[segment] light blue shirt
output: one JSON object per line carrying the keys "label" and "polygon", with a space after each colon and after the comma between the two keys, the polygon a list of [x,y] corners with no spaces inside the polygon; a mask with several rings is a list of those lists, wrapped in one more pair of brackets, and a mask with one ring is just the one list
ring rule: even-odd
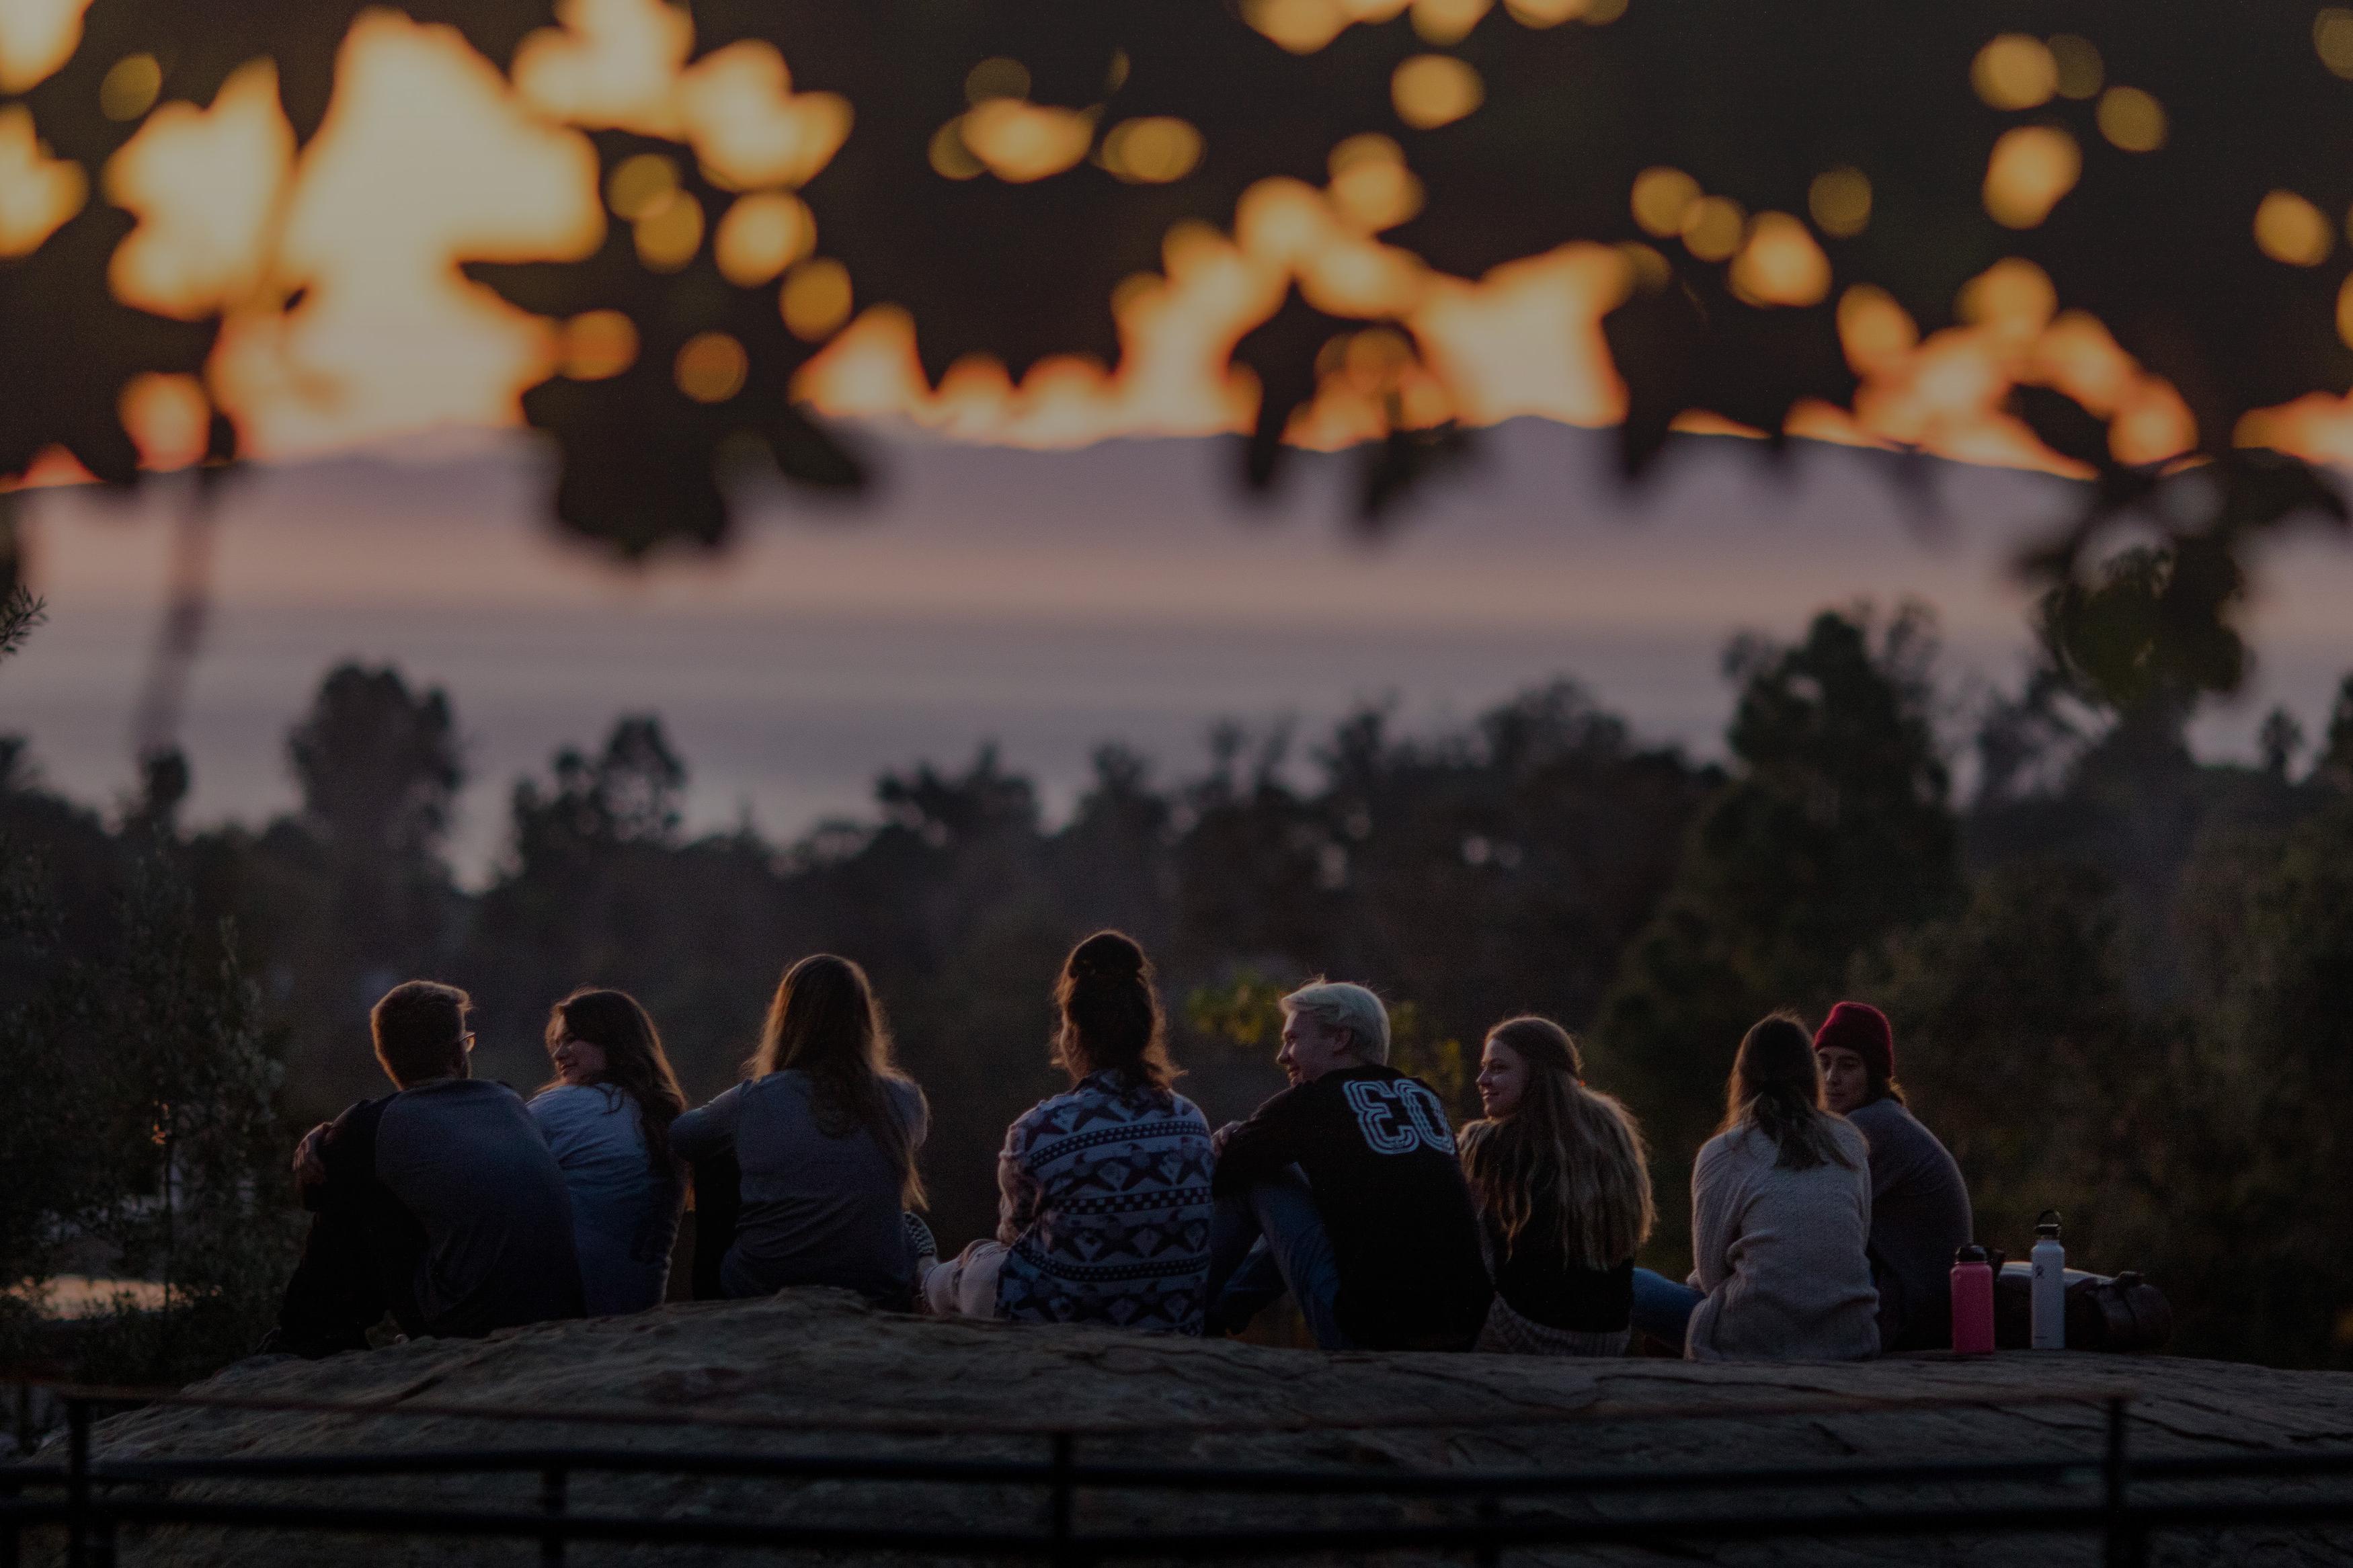
{"label": "light blue shirt", "polygon": [[646,1310],[663,1300],[684,1197],[683,1183],[675,1170],[656,1173],[649,1162],[640,1110],[632,1098],[614,1085],[557,1085],[533,1099],[528,1108],[565,1177],[570,1198],[586,1312],[593,1317]]}

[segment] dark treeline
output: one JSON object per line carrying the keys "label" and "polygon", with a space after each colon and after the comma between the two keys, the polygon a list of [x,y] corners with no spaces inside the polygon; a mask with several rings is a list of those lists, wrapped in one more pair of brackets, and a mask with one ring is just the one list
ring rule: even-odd
{"label": "dark treeline", "polygon": [[1370,983],[1395,1003],[1400,1059],[1469,1112],[1468,1069],[1487,1026],[1519,1010],[1553,1015],[1584,1036],[1594,1082],[1628,1100],[1651,1134],[1664,1223],[1647,1259],[1678,1279],[1688,1267],[1688,1162],[1722,1112],[1722,1083],[1742,1028],[1776,1005],[1819,1016],[1841,994],[1877,1002],[1896,1022],[1898,1078],[1970,1178],[1985,1241],[2021,1250],[2039,1208],[2065,1210],[2073,1261],[2148,1271],[2181,1312],[2176,1349],[2290,1364],[2353,1363],[2353,1212],[2330,1200],[2353,1070],[2353,681],[2308,765],[2292,724],[2273,721],[2261,766],[2200,763],[2181,739],[2192,706],[2161,683],[2124,690],[2051,666],[1984,718],[1976,796],[1958,802],[1935,731],[1934,642],[1919,615],[1822,614],[1794,644],[1738,640],[1725,663],[1738,694],[1723,768],[1649,746],[1567,681],[1536,688],[1451,734],[1399,736],[1377,710],[1354,713],[1295,760],[1288,731],[1219,730],[1205,769],[1164,784],[1134,752],[1107,745],[1070,821],[1049,829],[1031,785],[987,749],[957,771],[923,767],[880,780],[873,814],[777,846],[750,829],[690,837],[678,808],[688,771],[654,717],[632,717],[513,789],[509,848],[482,892],[457,888],[444,849],[464,758],[451,702],[385,669],[336,668],[287,742],[301,806],[260,827],[184,828],[185,767],[164,757],[111,819],[45,792],[21,742],[0,751],[0,828],[7,856],[0,952],[0,1266],[37,1280],[102,1243],[108,1265],[174,1279],[178,1313],[124,1315],[96,1343],[116,1375],[175,1375],[244,1350],[290,1258],[288,1131],[383,1089],[367,1046],[366,1006],[395,980],[424,974],[468,986],[480,1005],[477,1071],[527,1089],[548,1076],[538,1037],[550,1003],[581,983],[627,988],[651,1009],[694,1099],[731,1082],[784,964],[817,949],[851,955],[871,972],[937,1119],[923,1160],[941,1238],[951,1247],[994,1224],[993,1156],[1008,1121],[1056,1083],[1046,1063],[1051,977],[1075,936],[1116,924],[1162,957],[1192,1092],[1219,1121],[1272,1088],[1272,997],[1312,973]]}

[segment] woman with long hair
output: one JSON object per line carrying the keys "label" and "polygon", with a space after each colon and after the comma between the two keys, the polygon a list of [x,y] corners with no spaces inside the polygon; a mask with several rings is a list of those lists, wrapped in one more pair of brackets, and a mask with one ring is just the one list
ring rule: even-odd
{"label": "woman with long hair", "polygon": [[1070,1090],[1044,1100],[1013,1122],[999,1157],[1000,1221],[995,1240],[976,1242],[927,1272],[925,1301],[934,1312],[1034,1322],[1093,1322],[1146,1331],[1199,1333],[1207,1305],[1213,1159],[1209,1131],[1200,1110],[1170,1087],[1176,1074],[1166,1053],[1164,1016],[1144,950],[1122,932],[1105,931],[1086,938],[1066,958],[1054,993],[1059,1016],[1052,1058],[1071,1079]]}
{"label": "woman with long hair", "polygon": [[584,987],[554,1004],[545,1026],[544,1044],[556,1076],[528,1105],[566,1181],[586,1312],[593,1316],[644,1311],[663,1300],[684,1197],[683,1180],[670,1132],[686,1104],[653,1021],[637,1000],[622,991]]}
{"label": "woman with long hair", "polygon": [[1727,1086],[1727,1110],[1722,1128],[1697,1155],[1693,1174],[1694,1283],[1704,1293],[1689,1321],[1685,1352],[1694,1360],[1827,1361],[1867,1358],[1879,1352],[1878,1300],[1867,1252],[1872,1207],[1868,1150],[1862,1133],[1826,1108],[1811,1034],[1797,1016],[1778,1012],[1752,1026],[1741,1044]]}
{"label": "woman with long hair", "polygon": [[1624,1353],[1630,1333],[1633,1258],[1655,1220],[1646,1152],[1638,1123],[1620,1102],[1584,1086],[1581,1054],[1572,1036],[1550,1019],[1522,1016],[1494,1026],[1484,1041],[1477,1083],[1484,1117],[1463,1127],[1458,1140],[1463,1172],[1479,1211],[1497,1290],[1477,1350],[1556,1355],[1613,1356]]}
{"label": "woman with long hair", "polygon": [[769,1294],[791,1285],[828,1285],[852,1289],[881,1304],[904,1308],[913,1299],[915,1257],[902,1211],[923,1201],[915,1158],[928,1126],[928,1108],[921,1089],[895,1067],[888,1025],[862,968],[844,957],[817,953],[791,965],[776,989],[744,1081],[678,1120],[671,1136],[681,1156],[697,1163],[731,1155],[740,1169],[740,1213],[719,1270],[724,1294],[738,1298]]}

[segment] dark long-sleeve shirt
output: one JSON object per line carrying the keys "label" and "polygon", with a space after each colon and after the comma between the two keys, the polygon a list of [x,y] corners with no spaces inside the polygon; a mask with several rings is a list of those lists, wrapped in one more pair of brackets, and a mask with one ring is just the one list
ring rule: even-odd
{"label": "dark long-sleeve shirt", "polygon": [[1957,1249],[1972,1239],[1973,1215],[1966,1183],[1949,1151],[1900,1102],[1886,1097],[1856,1109],[1847,1118],[1868,1141],[1872,1203],[1869,1241],[1873,1277],[1881,1296],[1879,1320],[1883,1349],[1930,1349],[1948,1344],[1951,1321],[1949,1275]]}
{"label": "dark long-sleeve shirt", "polygon": [[1479,1222],[1461,1170],[1444,1104],[1428,1084],[1384,1065],[1342,1068],[1275,1095],[1231,1133],[1219,1158],[1212,1188],[1219,1198],[1245,1194],[1250,1185],[1296,1164],[1306,1176],[1331,1241],[1339,1279],[1335,1314],[1352,1342],[1370,1349],[1465,1348],[1478,1336],[1493,1296],[1481,1250]]}
{"label": "dark long-sleeve shirt", "polygon": [[476,1338],[495,1329],[582,1315],[583,1300],[570,1202],[562,1173],[520,1098],[500,1083],[452,1078],[352,1106],[335,1123],[321,1153],[328,1179],[305,1200],[316,1210],[351,1214],[368,1228],[396,1321],[411,1334]]}

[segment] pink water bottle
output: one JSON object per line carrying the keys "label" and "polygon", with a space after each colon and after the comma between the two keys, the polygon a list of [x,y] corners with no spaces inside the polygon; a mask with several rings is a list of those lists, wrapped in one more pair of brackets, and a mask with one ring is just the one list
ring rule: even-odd
{"label": "pink water bottle", "polygon": [[1950,1275],[1950,1284],[1954,1352],[1963,1354],[1990,1354],[1995,1351],[1993,1276],[1989,1252],[1982,1247],[1973,1243],[1959,1247]]}

